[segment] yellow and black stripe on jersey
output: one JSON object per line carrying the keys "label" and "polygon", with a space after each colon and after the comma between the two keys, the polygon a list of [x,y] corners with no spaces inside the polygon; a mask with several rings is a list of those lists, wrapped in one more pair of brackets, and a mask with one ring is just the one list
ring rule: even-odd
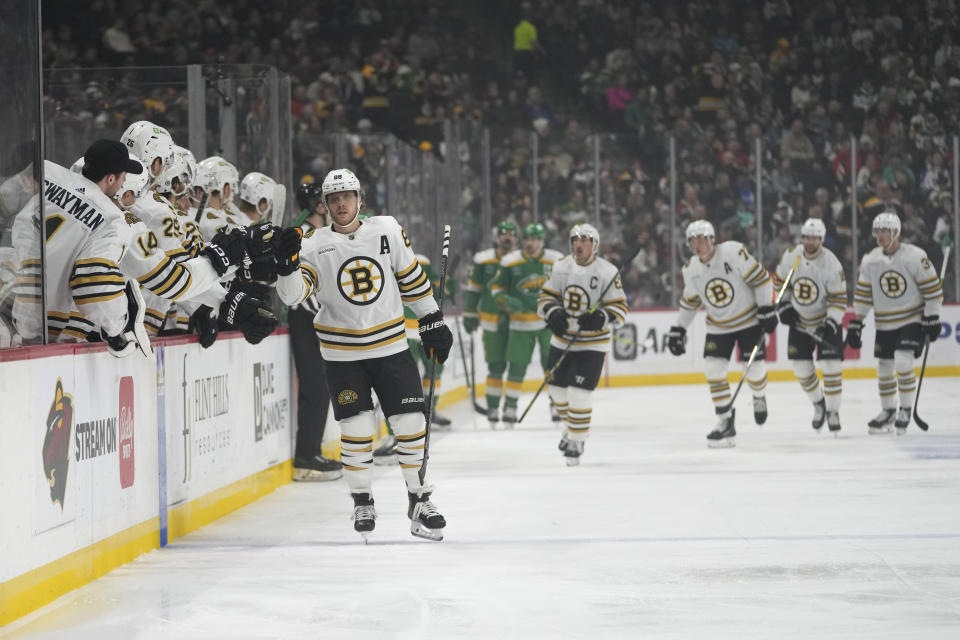
{"label": "yellow and black stripe on jersey", "polygon": [[769,274],[766,269],[756,262],[754,264],[743,278],[746,283],[754,288],[757,288],[762,286],[769,282],[770,278]]}
{"label": "yellow and black stripe on jersey", "polygon": [[538,313],[541,317],[546,318],[552,310],[558,307],[562,307],[562,297],[560,293],[545,286],[543,286],[538,297]]}
{"label": "yellow and black stripe on jersey", "polygon": [[41,294],[42,270],[41,261],[37,259],[29,259],[22,262],[15,283],[16,298],[22,302],[33,303],[39,303],[41,299]]}
{"label": "yellow and black stripe on jersey", "polygon": [[395,274],[403,303],[407,304],[426,297],[432,295],[432,287],[426,274],[419,262],[415,259],[408,267]]}
{"label": "yellow and black stripe on jersey", "polygon": [[111,260],[103,258],[76,260],[69,283],[73,299],[77,305],[108,301],[125,295],[125,279],[116,263]]}
{"label": "yellow and black stripe on jersey", "polygon": [[708,327],[716,327],[722,329],[729,330],[743,327],[754,323],[758,307],[755,303],[746,310],[738,314],[726,319],[717,319],[708,313],[706,323]]}
{"label": "yellow and black stripe on jersey", "polygon": [[402,315],[396,318],[369,328],[360,329],[326,326],[315,323],[314,327],[321,344],[325,348],[336,350],[357,351],[367,351],[388,345],[405,339],[406,335],[404,318]]}
{"label": "yellow and black stripe on jersey", "polygon": [[627,313],[627,299],[622,297],[606,301],[603,304],[604,309],[612,320],[619,318],[622,324],[626,321]]}
{"label": "yellow and black stripe on jersey", "polygon": [[836,309],[842,312],[846,312],[847,302],[847,295],[846,290],[839,290],[837,291],[828,291],[827,296],[827,302],[828,308]]}
{"label": "yellow and black stripe on jersey", "polygon": [[95,331],[96,327],[94,323],[87,319],[80,313],[73,311],[69,314],[68,321],[62,330],[61,335],[83,340],[87,339],[88,335]]}
{"label": "yellow and black stripe on jersey", "polygon": [[924,309],[923,303],[913,307],[884,312],[875,309],[874,312],[878,328],[882,328],[882,326],[900,323],[910,320],[920,320]]}
{"label": "yellow and black stripe on jersey", "polygon": [[943,300],[942,283],[938,274],[935,275],[925,280],[917,282],[917,286],[926,301],[937,300]]}
{"label": "yellow and black stripe on jersey", "polygon": [[679,307],[692,311],[698,310],[702,305],[701,299],[697,294],[692,296],[681,296],[679,303]]}
{"label": "yellow and black stripe on jersey", "polygon": [[168,254],[163,260],[147,273],[136,278],[144,287],[158,296],[171,300],[176,300],[187,291],[192,283],[192,276],[190,271]]}
{"label": "yellow and black stripe on jersey", "polygon": [[854,298],[855,302],[867,306],[872,306],[873,304],[872,288],[870,284],[858,279],[855,289],[855,293]]}

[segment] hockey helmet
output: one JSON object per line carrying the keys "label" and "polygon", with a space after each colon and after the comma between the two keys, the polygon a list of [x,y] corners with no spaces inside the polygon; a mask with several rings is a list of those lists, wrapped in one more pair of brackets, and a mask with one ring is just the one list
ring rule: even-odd
{"label": "hockey helmet", "polygon": [[152,168],[153,163],[156,158],[160,158],[164,169],[173,162],[174,150],[174,143],[168,131],[164,128],[147,121],[139,121],[130,125],[121,137],[121,141],[128,149],[147,169],[153,178],[158,178],[160,173],[154,174]]}
{"label": "hockey helmet", "polygon": [[322,195],[324,204],[326,205],[327,197],[331,194],[341,192],[352,191],[356,192],[358,203],[358,211],[361,205],[361,186],[359,180],[351,170],[343,168],[330,171],[324,179],[322,185]]}
{"label": "hockey helmet", "polygon": [[177,198],[181,197],[188,192],[193,183],[196,169],[195,162],[191,162],[193,155],[186,149],[175,145],[173,162],[164,169],[157,178],[157,190],[161,193],[170,193]]}
{"label": "hockey helmet", "polygon": [[239,180],[239,173],[235,165],[219,156],[211,156],[203,160],[198,163],[198,172],[201,176],[197,181],[210,185],[206,190],[211,191],[215,190],[222,191],[225,185],[229,185],[231,190],[231,197],[237,193]]}
{"label": "hockey helmet", "polygon": [[496,230],[496,234],[499,235],[511,232],[515,234],[519,231],[518,225],[514,222],[510,220],[504,220],[497,224]]}
{"label": "hockey helmet", "polygon": [[274,195],[277,185],[273,179],[260,172],[251,172],[246,175],[241,182],[239,192],[240,200],[251,205],[259,210],[259,202],[264,199],[267,205],[266,209],[260,212],[264,218],[269,219],[274,206]]}
{"label": "hockey helmet", "polygon": [[581,237],[589,237],[592,241],[594,254],[598,250],[600,238],[599,237],[599,233],[593,225],[586,223],[575,224],[571,229],[569,237],[571,242],[576,238]]}
{"label": "hockey helmet", "polygon": [[685,234],[686,240],[688,241],[692,238],[700,236],[715,238],[715,231],[713,226],[708,220],[694,220],[687,226]]}
{"label": "hockey helmet", "polygon": [[[133,206],[124,206],[122,203],[122,197],[128,191],[133,193],[135,200],[140,199],[147,190],[149,184],[150,178],[146,171],[143,171],[139,174],[127,173],[124,182],[114,196],[115,201],[124,209],[128,209]],[[136,160],[135,155],[129,154],[131,159]]]}
{"label": "hockey helmet", "polygon": [[536,238],[543,239],[545,236],[545,229],[543,225],[539,223],[532,223],[527,225],[524,229],[524,238]]}
{"label": "hockey helmet", "polygon": [[818,218],[808,218],[801,227],[800,233],[801,237],[808,236],[818,237],[822,239],[826,236],[826,229],[822,220]]}
{"label": "hockey helmet", "polygon": [[900,234],[901,228],[901,223],[899,217],[893,211],[886,211],[878,214],[874,219],[872,225],[872,230],[875,232],[882,229],[891,230],[895,236]]}
{"label": "hockey helmet", "polygon": [[317,204],[322,203],[322,191],[321,186],[313,182],[305,182],[300,184],[297,190],[296,197],[299,208],[310,212],[311,214],[315,212]]}

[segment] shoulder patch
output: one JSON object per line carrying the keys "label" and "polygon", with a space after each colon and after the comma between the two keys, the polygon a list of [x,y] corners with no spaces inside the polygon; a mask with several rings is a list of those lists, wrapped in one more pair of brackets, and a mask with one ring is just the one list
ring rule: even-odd
{"label": "shoulder patch", "polygon": [[215,214],[211,212],[207,212],[205,217],[208,219],[214,220],[218,218],[219,217]]}
{"label": "shoulder patch", "polygon": [[128,225],[132,225],[142,221],[138,217],[133,214],[127,211],[124,215],[125,220]]}

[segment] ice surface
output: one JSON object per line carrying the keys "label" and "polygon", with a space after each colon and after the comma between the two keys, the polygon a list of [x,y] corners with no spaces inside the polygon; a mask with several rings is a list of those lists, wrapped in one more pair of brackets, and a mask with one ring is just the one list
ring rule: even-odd
{"label": "ice surface", "polygon": [[812,409],[796,382],[772,383],[768,389],[770,418],[762,428],[753,424],[747,388],[738,401],[737,448],[708,450],[704,437],[715,421],[705,385],[598,390],[591,431],[580,467],[566,467],[556,445],[561,432],[549,422],[545,400],[514,431],[490,430],[482,416],[473,417],[466,402],[446,412],[456,419],[453,431],[434,433],[430,466],[435,502],[449,522],[443,543],[428,542],[410,536],[403,483],[397,467],[376,467],[374,490],[380,520],[366,547],[352,528],[346,483],[289,484],[255,503],[134,562],[0,630],[0,636],[72,638],[818,638],[960,638],[960,382],[955,377],[925,379],[920,409],[932,430],[923,434],[913,425],[905,436],[867,436],[865,422],[879,411],[875,380],[846,381],[840,438],[810,428]]}

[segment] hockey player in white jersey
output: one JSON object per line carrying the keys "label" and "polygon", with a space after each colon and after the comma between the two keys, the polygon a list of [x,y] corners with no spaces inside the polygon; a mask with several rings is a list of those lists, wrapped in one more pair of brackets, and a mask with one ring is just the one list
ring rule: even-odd
{"label": "hockey player in white jersey", "polygon": [[742,243],[733,240],[714,245],[715,232],[712,224],[705,220],[695,220],[686,227],[686,239],[694,255],[682,269],[684,285],[677,324],[671,327],[668,336],[668,348],[676,357],[685,353],[686,332],[701,304],[707,309],[704,355],[707,381],[718,418],[717,427],[706,437],[711,448],[735,446],[735,409],[720,412],[732,397],[726,375],[734,345],[738,346],[741,359],[746,362],[754,346],[759,345],[755,360],[745,375],[752,391],[755,422],[761,426],[768,416],[765,392],[767,381],[764,333],[772,333],[778,324],[773,302],[773,286],[768,273],[747,251]]}
{"label": "hockey player in white jersey", "polygon": [[[271,177],[259,172],[251,172],[246,175],[240,183],[238,207],[247,219],[245,224],[254,224],[271,220],[276,208],[279,190],[278,184]],[[280,211],[279,216],[284,212]]]}
{"label": "hockey player in white jersey", "polygon": [[552,333],[547,368],[553,371],[547,386],[550,398],[567,426],[558,446],[569,466],[578,465],[589,433],[592,415],[592,394],[599,381],[606,354],[610,349],[612,329],[623,324],[627,313],[626,300],[616,267],[597,255],[600,234],[591,224],[577,224],[570,231],[571,254],[560,259],[554,264],[538,298],[537,314],[545,320]]}
{"label": "hockey player in white jersey", "polygon": [[315,292],[320,308],[314,322],[324,360],[327,381],[336,417],[340,422],[343,467],[354,502],[354,528],[365,537],[375,528],[376,513],[372,493],[372,449],[376,428],[371,390],[375,391],[394,430],[399,461],[409,498],[408,516],[413,535],[440,541],[446,522],[430,499],[432,489],[421,472],[426,437],[424,395],[419,372],[407,346],[403,305],[417,313],[424,350],[444,363],[452,345],[452,337],[433,296],[430,281],[419,264],[405,231],[392,216],[379,216],[360,221],[361,184],[348,168],[331,171],[322,182],[322,197],[333,224],[302,236],[299,228],[282,229],[276,242],[277,289],[284,304],[297,304]]}
{"label": "hockey player in white jersey", "polygon": [[166,129],[148,121],[136,121],[127,127],[121,137],[121,141],[133,155],[139,159],[146,169],[149,177],[149,186],[153,186],[165,168],[172,164],[174,156],[174,145],[172,137]]}
{"label": "hockey player in white jersey", "polygon": [[[897,214],[883,211],[873,220],[872,227],[877,246],[864,257],[860,265],[854,298],[855,318],[849,323],[846,344],[856,349],[861,349],[863,322],[872,307],[877,324],[874,353],[878,361],[878,383],[881,406],[880,414],[868,422],[868,433],[873,434],[891,433],[893,425],[898,435],[904,434],[912,419],[912,403],[915,390],[914,359],[922,353],[925,335],[932,343],[941,333],[940,311],[943,299],[942,284],[938,273],[922,249],[914,245],[900,241],[901,224]],[[899,411],[896,403],[899,394]]]}
{"label": "hockey player in white jersey", "polygon": [[[844,272],[840,262],[831,251],[822,245],[826,232],[824,223],[819,218],[808,218],[801,227],[801,244],[785,251],[774,274],[774,284],[778,291],[782,287],[795,261],[800,258],[790,284],[777,309],[780,323],[790,327],[788,337],[788,355],[797,379],[807,396],[814,405],[813,428],[820,432],[825,421],[830,431],[836,433],[840,431],[839,409],[841,404],[843,348],[842,319],[846,310],[847,298]],[[813,360],[815,349],[823,375],[823,386],[818,378]]]}
{"label": "hockey player in white jersey", "polygon": [[239,175],[235,166],[219,156],[211,156],[198,163],[195,179],[193,200],[197,208],[203,201],[203,195],[207,197],[203,212],[198,213],[195,207],[191,212],[192,218],[199,226],[201,236],[206,240],[212,238],[216,233],[225,232],[242,225],[241,220],[232,216],[227,207],[237,189]]}

